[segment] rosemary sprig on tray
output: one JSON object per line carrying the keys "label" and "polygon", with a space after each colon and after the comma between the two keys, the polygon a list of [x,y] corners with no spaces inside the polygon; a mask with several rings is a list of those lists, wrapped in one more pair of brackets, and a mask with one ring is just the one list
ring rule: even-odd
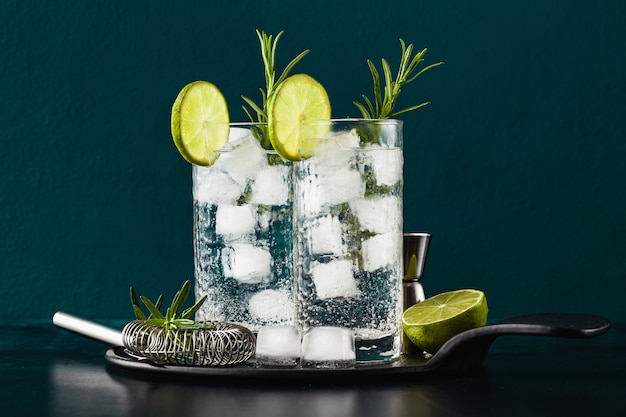
{"label": "rosemary sprig on tray", "polygon": [[[167,309],[164,315],[160,310],[164,295],[160,295],[155,303],[143,295],[138,298],[133,286],[130,289],[130,296],[132,305],[135,315],[138,320],[143,320],[146,324],[156,326],[162,327],[167,330],[176,329],[210,328],[215,326],[209,324],[198,324],[193,320],[193,316],[205,301],[207,296],[202,297],[197,303],[179,313],[189,293],[191,284],[189,280],[187,280],[173,298],[172,304]],[[139,303],[139,299],[150,313],[146,316]]]}

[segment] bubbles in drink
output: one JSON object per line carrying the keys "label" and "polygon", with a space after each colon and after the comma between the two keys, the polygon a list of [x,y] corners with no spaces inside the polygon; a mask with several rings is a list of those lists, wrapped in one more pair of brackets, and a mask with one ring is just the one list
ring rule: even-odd
{"label": "bubbles in drink", "polygon": [[250,297],[249,304],[249,310],[252,317],[263,322],[272,323],[288,323],[292,321],[294,312],[294,304],[292,299],[291,292],[286,291],[286,289],[277,290],[273,289],[268,289],[259,291]]}
{"label": "bubbles in drink", "polygon": [[[394,138],[392,147],[370,142],[356,135],[357,128],[336,136],[316,139],[313,155],[295,164],[295,224],[299,247],[296,252],[297,323],[305,334],[320,327],[338,327],[349,329],[354,337],[358,361],[385,361],[399,356],[400,335],[402,260],[402,149]],[[385,125],[378,132],[375,127],[367,126],[359,134],[384,134]]]}
{"label": "bubbles in drink", "polygon": [[220,151],[220,156],[209,169],[193,165],[195,291],[197,298],[207,294],[208,298],[196,315],[196,320],[217,320],[240,324],[254,331],[265,325],[290,325],[294,324],[293,277],[293,244],[291,164],[283,160],[274,153],[261,148],[258,142],[247,129],[231,128],[231,136],[226,148]]}

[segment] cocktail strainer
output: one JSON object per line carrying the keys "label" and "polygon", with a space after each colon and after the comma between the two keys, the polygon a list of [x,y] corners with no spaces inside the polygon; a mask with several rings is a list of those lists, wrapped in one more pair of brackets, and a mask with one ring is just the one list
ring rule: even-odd
{"label": "cocktail strainer", "polygon": [[123,346],[133,356],[147,359],[158,364],[196,366],[226,366],[245,362],[254,355],[256,346],[256,339],[253,333],[248,329],[233,323],[213,322],[200,323],[194,328],[170,329],[145,324],[142,320],[135,320],[130,322],[120,331],[58,311],[53,317],[53,323],[57,326],[112,346]]}

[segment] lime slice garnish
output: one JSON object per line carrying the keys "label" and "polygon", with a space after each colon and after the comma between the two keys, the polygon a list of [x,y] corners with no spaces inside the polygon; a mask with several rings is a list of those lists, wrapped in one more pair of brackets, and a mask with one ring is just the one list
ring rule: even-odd
{"label": "lime slice garnish", "polygon": [[448,340],[455,335],[467,330],[485,325],[487,320],[488,308],[485,295],[482,291],[470,289],[462,289],[438,294],[412,306],[405,310],[402,316],[402,323],[404,332],[411,342],[424,351],[434,353]]}
{"label": "lime slice garnish", "polygon": [[217,87],[208,81],[196,81],[186,85],[179,93],[173,105],[171,115],[171,131],[174,142],[178,150],[185,160],[193,164],[204,166],[211,166],[219,155],[215,151],[221,149],[228,140],[229,130],[229,114],[225,98]]}
{"label": "lime slice garnish", "polygon": [[290,160],[301,160],[300,150],[301,138],[301,121],[308,120],[330,119],[331,113],[331,107],[327,92],[319,82],[307,74],[295,74],[285,79],[278,87],[271,101],[268,117],[268,126],[272,145],[279,155]]}

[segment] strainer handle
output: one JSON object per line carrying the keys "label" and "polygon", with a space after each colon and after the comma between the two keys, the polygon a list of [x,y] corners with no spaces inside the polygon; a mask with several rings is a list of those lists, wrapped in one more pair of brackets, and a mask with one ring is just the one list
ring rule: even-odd
{"label": "strainer handle", "polygon": [[65,329],[100,342],[105,343],[111,346],[124,346],[122,335],[121,331],[84,319],[62,312],[56,312],[53,317],[53,323],[57,326]]}

